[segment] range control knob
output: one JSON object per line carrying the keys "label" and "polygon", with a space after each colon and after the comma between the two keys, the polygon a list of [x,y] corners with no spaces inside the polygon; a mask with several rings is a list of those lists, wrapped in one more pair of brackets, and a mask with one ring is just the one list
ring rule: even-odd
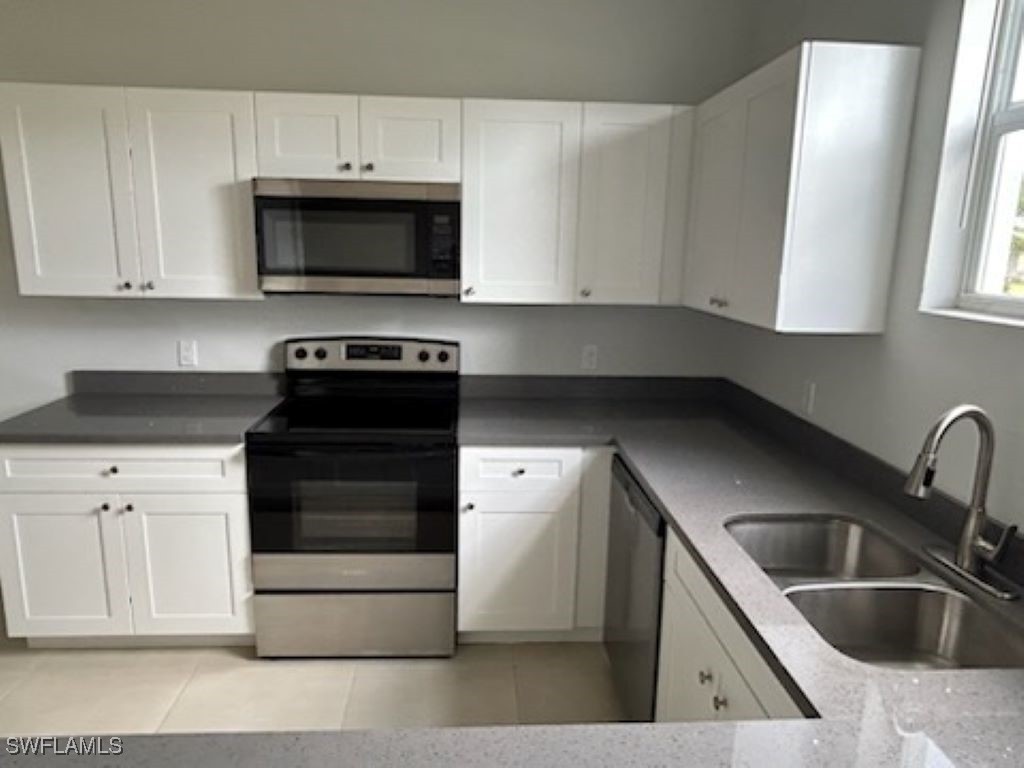
{"label": "range control knob", "polygon": [[443,350],[438,353],[437,358],[440,363],[447,363],[451,357],[448,352]]}
{"label": "range control knob", "polygon": [[300,347],[295,350],[294,355],[296,359],[303,360],[308,357],[308,351],[304,347]]}
{"label": "range control knob", "polygon": [[328,354],[326,349],[322,347],[315,349],[315,356],[318,360],[322,360],[326,359]]}
{"label": "range control knob", "polygon": [[427,363],[430,359],[430,353],[426,350],[421,350],[418,354],[418,358],[420,362]]}

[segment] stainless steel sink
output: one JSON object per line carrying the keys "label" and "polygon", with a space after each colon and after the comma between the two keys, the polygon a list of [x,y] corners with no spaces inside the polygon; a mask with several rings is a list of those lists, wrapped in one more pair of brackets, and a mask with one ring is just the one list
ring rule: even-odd
{"label": "stainless steel sink", "polygon": [[877,665],[908,669],[1024,667],[1024,639],[1008,625],[967,597],[946,588],[903,584],[836,584],[792,587],[784,593],[827,642],[848,656]]}
{"label": "stainless steel sink", "polygon": [[828,516],[801,515],[788,517],[754,517],[740,518],[726,523],[726,528],[739,544],[765,572],[774,577],[838,579],[843,578],[893,578],[915,575],[920,569],[918,559],[880,534],[854,521]]}

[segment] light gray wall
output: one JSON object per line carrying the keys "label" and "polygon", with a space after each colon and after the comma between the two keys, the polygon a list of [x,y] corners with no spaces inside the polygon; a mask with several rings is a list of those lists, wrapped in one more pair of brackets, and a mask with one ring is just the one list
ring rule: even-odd
{"label": "light gray wall", "polygon": [[[746,71],[754,0],[277,0],[0,0],[0,80],[437,95],[682,102],[695,102]],[[718,372],[720,323],[683,309],[537,308],[459,306],[453,302],[325,297],[275,297],[259,303],[45,299],[17,297],[5,203],[0,197],[0,418],[64,393],[64,371],[76,368],[174,369],[177,339],[197,339],[203,369],[244,370],[271,367],[270,348],[290,334],[361,332],[436,335],[463,341],[466,372],[579,374],[582,344],[599,343],[599,374],[648,375],[698,375]]]}
{"label": "light gray wall", "polygon": [[[903,11],[914,4],[924,13],[925,47],[915,129],[887,329],[884,336],[864,338],[786,338],[730,323],[728,373],[733,379],[794,412],[801,412],[805,382],[817,382],[817,404],[810,420],[902,468],[909,468],[928,427],[943,410],[963,402],[976,402],[991,411],[999,431],[990,510],[1000,519],[1024,523],[1024,471],[1024,334],[1019,330],[921,315],[917,310],[925,263],[943,127],[961,6],[960,0],[931,0],[927,4],[878,2],[878,14],[867,6],[852,25],[860,36],[870,39],[873,27],[883,39],[917,38]],[[969,491],[975,439],[966,425],[952,434],[940,460],[938,485],[963,499]],[[792,20],[796,34],[833,34],[847,24],[852,7],[862,3],[813,0]],[[763,33],[761,39],[765,45],[788,46],[784,35]]]}

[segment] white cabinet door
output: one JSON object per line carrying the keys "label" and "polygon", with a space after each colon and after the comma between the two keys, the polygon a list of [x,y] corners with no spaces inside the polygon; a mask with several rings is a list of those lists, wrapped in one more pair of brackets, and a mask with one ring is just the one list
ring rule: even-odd
{"label": "white cabinet door", "polygon": [[259,175],[266,177],[326,179],[357,179],[359,175],[359,98],[351,95],[282,93],[255,93],[255,106]]}
{"label": "white cabinet door", "polygon": [[243,634],[252,632],[252,588],[249,573],[249,547],[246,497],[242,495],[183,495],[125,494],[122,498],[135,630],[137,634]]}
{"label": "white cabinet door", "polygon": [[743,101],[723,96],[701,107],[696,116],[688,255],[685,268],[682,296],[684,305],[700,310],[722,313],[733,271],[743,183],[743,155],[746,121]]}
{"label": "white cabinet door", "polygon": [[512,493],[508,492],[463,492],[460,501],[459,554],[460,571],[458,591],[459,631],[521,631],[568,630],[574,626],[577,561],[579,495],[578,487],[557,497],[546,491]]}
{"label": "white cabinet door", "polygon": [[743,101],[746,127],[743,151],[744,164],[740,197],[740,211],[732,273],[727,291],[728,306],[726,314],[735,319],[769,328],[776,327],[777,311],[791,189],[790,179],[793,154],[799,67],[797,56],[783,58],[749,78]]}
{"label": "white cabinet door", "polygon": [[256,169],[253,94],[240,92],[127,89],[127,95],[143,279],[149,295],[156,297],[207,298],[258,297],[251,184]]}
{"label": "white cabinet door", "polygon": [[363,180],[458,182],[461,177],[461,102],[456,99],[387,97],[365,97],[359,99],[360,143],[361,161],[360,173]]}
{"label": "white cabinet door", "polygon": [[575,289],[582,109],[579,103],[477,100],[464,101],[464,169],[462,226],[462,270],[463,300],[477,302],[559,304],[572,302]]}
{"label": "white cabinet door", "polygon": [[711,662],[717,640],[688,594],[670,582],[666,582],[663,597],[661,637],[659,656],[656,710],[656,722],[708,721],[716,719],[712,698],[715,688]]}
{"label": "white cabinet door", "polygon": [[124,635],[132,632],[125,553],[118,515],[117,497],[85,494],[0,494],[0,575],[8,631],[11,636]]}
{"label": "white cabinet door", "polygon": [[659,300],[664,241],[672,120],[672,106],[628,104],[586,104],[584,108],[579,250],[577,273],[577,297],[580,302],[611,304],[657,304]]}
{"label": "white cabinet door", "polygon": [[20,293],[27,295],[101,296],[138,295],[139,273],[124,92],[121,88],[16,84],[0,84],[0,141]]}

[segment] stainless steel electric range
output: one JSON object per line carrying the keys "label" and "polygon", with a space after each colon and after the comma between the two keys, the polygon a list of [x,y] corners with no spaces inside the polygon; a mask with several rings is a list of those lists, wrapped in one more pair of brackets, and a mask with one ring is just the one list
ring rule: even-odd
{"label": "stainless steel electric range", "polygon": [[246,447],[255,598],[256,647],[258,656],[450,656],[455,650],[455,624],[458,370],[460,349],[456,343],[415,339],[335,337],[292,339],[285,343],[287,395],[282,404],[246,434]]}

